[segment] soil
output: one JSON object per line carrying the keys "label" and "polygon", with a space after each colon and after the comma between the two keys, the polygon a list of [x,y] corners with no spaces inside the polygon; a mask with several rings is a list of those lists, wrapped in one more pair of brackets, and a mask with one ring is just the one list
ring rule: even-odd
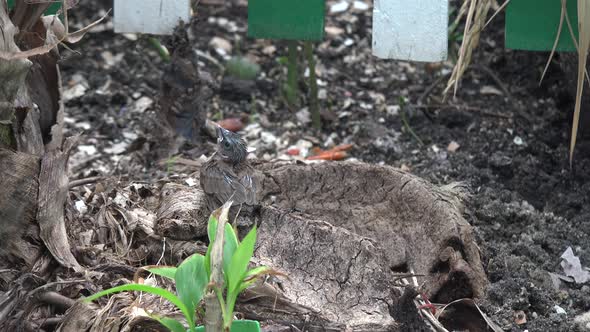
{"label": "soil", "polygon": [[[556,290],[548,272],[563,274],[560,256],[570,246],[585,267],[590,265],[590,127],[582,128],[571,169],[567,160],[573,104],[566,77],[555,59],[542,85],[537,84],[548,54],[503,49],[503,19],[499,16],[482,35],[481,43],[455,97],[441,98],[446,75],[452,68],[452,63],[426,64],[377,59],[371,55],[371,9],[327,15],[326,26],[343,29],[326,35],[325,41],[316,45],[323,127],[317,132],[300,116],[302,107],[289,109],[281,96],[281,84],[286,79],[285,68],[278,60],[286,54],[286,42],[256,40],[246,37],[247,11],[243,5],[214,5],[200,4],[196,16],[198,21],[190,27],[195,49],[210,56],[199,58],[200,70],[211,74],[215,81],[221,82],[223,58],[209,43],[215,37],[224,38],[234,47],[230,55],[246,55],[260,65],[262,74],[256,85],[249,85],[250,92],[237,97],[222,88],[209,100],[203,100],[203,108],[211,119],[238,117],[253,120],[244,132],[249,144],[257,148],[255,155],[261,159],[287,158],[286,149],[302,140],[322,148],[345,143],[354,144],[349,156],[362,161],[400,167],[439,186],[461,180],[472,189],[468,201],[469,221],[474,228],[486,274],[490,283],[486,296],[479,302],[483,311],[506,331],[575,331],[574,317],[590,310],[590,286],[565,282]],[[79,55],[64,49],[61,64],[65,89],[73,92],[80,81],[87,89],[66,102],[68,134],[83,132],[82,141],[70,160],[73,179],[99,175],[117,176],[128,181],[164,182],[175,180],[166,158],[153,152],[158,148],[156,104],[165,65],[144,36],[137,39],[114,33],[109,22],[72,47]],[[81,1],[78,9],[71,12],[73,23],[81,25],[95,19],[112,4],[107,1]],[[212,145],[204,143],[200,137],[181,144],[178,153],[184,158],[198,159],[202,154],[210,155]],[[526,324],[515,323],[515,315],[520,309],[526,314]],[[404,116],[415,134],[403,122]],[[88,215],[95,215],[97,210],[90,209]]]}

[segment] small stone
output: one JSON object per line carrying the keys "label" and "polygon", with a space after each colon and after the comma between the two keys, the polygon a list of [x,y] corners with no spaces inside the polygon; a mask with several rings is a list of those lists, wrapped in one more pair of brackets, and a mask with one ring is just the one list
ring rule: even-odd
{"label": "small stone", "polygon": [[137,41],[138,39],[138,38],[137,34],[131,33],[123,33],[122,35],[127,39],[131,41]]}
{"label": "small stone", "polygon": [[210,47],[214,48],[217,53],[222,56],[225,56],[230,54],[232,50],[232,46],[230,42],[228,40],[218,37],[214,37],[210,40],[209,45]]}
{"label": "small stone", "polygon": [[271,55],[275,53],[276,51],[276,47],[273,45],[267,45],[269,46],[265,46],[262,50],[262,53],[266,55]]}
{"label": "small stone", "polygon": [[79,200],[75,202],[75,207],[78,212],[82,215],[86,213],[88,210],[87,205],[81,200]]}
{"label": "small stone", "polygon": [[69,101],[70,100],[78,98],[84,95],[87,89],[87,88],[86,84],[79,83],[69,88],[64,90],[62,96],[65,102]]}
{"label": "small stone", "polygon": [[109,51],[105,51],[101,53],[101,57],[103,58],[105,65],[104,63],[104,68],[110,68],[116,65],[123,59],[124,55],[124,53],[116,54],[118,55],[114,55]]}
{"label": "small stone", "polygon": [[229,20],[228,19],[223,17],[219,17],[217,20],[218,25],[222,26],[222,27],[228,24]]}
{"label": "small stone", "polygon": [[460,146],[456,141],[451,141],[448,146],[446,150],[452,153],[456,152]]}
{"label": "small stone", "polygon": [[574,321],[582,331],[590,331],[590,311],[579,315],[574,318]]}
{"label": "small stone", "polygon": [[391,116],[396,116],[399,114],[400,106],[398,105],[387,105],[386,108],[386,113]]}
{"label": "small stone", "polygon": [[358,0],[353,2],[353,8],[357,10],[364,11],[368,10],[369,9],[369,5],[362,1],[358,1]]}
{"label": "small stone", "polygon": [[565,310],[561,307],[557,305],[556,305],[553,307],[556,313],[561,315],[565,315],[567,314]]}
{"label": "small stone", "polygon": [[347,10],[349,6],[349,3],[346,1],[341,1],[339,2],[334,4],[330,6],[330,13],[339,13],[343,12]]}
{"label": "small stone", "polygon": [[273,134],[272,133],[263,131],[262,133],[261,131],[261,139],[264,143],[271,144],[275,143],[277,141],[277,137]]}
{"label": "small stone", "polygon": [[344,33],[344,29],[338,27],[332,26],[326,26],[325,29],[325,31],[328,36],[335,37],[340,35]]}
{"label": "small stone", "polygon": [[153,102],[154,103],[152,99],[146,96],[144,96],[135,101],[131,108],[131,112],[140,113],[142,113],[152,106]]}
{"label": "small stone", "polygon": [[332,147],[336,145],[336,140],[338,140],[338,136],[337,133],[333,132],[334,133],[331,133],[324,143],[324,146],[327,147]]}
{"label": "small stone", "polygon": [[95,146],[91,145],[79,145],[78,148],[78,150],[89,155],[95,155],[97,152],[97,150]]}
{"label": "small stone", "polygon": [[306,108],[304,108],[302,109],[296,113],[296,117],[299,122],[304,125],[309,124],[311,121],[311,115],[308,109]]}

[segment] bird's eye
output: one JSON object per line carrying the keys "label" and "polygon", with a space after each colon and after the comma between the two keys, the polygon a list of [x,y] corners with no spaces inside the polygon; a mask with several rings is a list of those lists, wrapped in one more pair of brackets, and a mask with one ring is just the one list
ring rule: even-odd
{"label": "bird's eye", "polygon": [[227,148],[231,147],[230,146],[230,143],[226,140],[224,143],[224,147]]}

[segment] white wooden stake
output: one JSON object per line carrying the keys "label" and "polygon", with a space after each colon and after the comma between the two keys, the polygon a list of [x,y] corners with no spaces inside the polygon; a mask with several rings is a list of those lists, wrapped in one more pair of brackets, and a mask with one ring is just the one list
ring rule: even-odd
{"label": "white wooden stake", "polygon": [[143,33],[160,35],[171,34],[181,19],[187,24],[191,16],[190,0],[115,0],[114,7],[114,28],[116,33]]}
{"label": "white wooden stake", "polygon": [[373,55],[382,58],[417,61],[433,62],[446,60],[448,49],[448,0],[374,0],[373,21]]}

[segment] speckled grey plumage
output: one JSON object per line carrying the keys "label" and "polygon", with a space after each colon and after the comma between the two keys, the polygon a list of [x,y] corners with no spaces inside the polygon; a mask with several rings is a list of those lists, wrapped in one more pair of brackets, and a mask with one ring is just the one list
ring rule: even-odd
{"label": "speckled grey plumage", "polygon": [[218,208],[230,199],[234,202],[233,205],[238,205],[242,204],[251,205],[256,205],[256,182],[254,178],[254,170],[247,161],[247,149],[246,144],[242,138],[237,134],[219,127],[217,129],[217,151],[202,167],[200,171],[200,184],[207,197],[207,205],[210,211],[212,211]]}

